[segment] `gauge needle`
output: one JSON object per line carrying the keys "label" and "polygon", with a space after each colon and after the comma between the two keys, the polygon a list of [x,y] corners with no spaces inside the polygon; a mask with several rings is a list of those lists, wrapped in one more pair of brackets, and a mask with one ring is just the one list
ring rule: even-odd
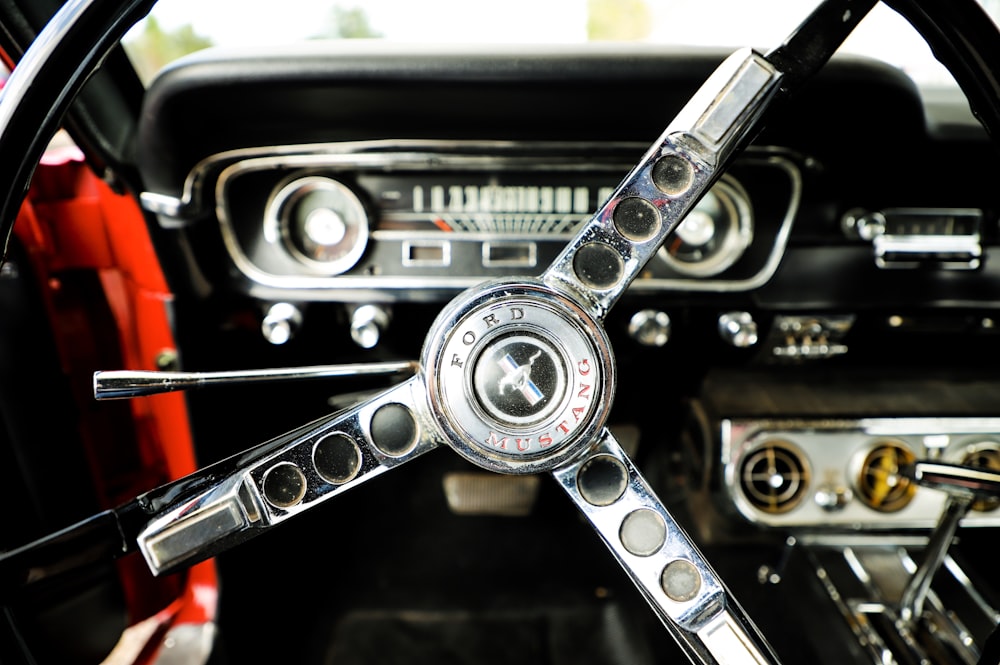
{"label": "gauge needle", "polygon": [[890,480],[898,471],[898,467],[895,460],[895,456],[887,453],[882,457],[877,466],[873,470],[874,480],[871,499],[874,504],[880,506],[884,501],[892,490],[896,483]]}
{"label": "gauge needle", "polygon": [[454,230],[448,224],[448,223],[439,217],[435,217],[432,222],[440,229],[445,232],[451,232]]}

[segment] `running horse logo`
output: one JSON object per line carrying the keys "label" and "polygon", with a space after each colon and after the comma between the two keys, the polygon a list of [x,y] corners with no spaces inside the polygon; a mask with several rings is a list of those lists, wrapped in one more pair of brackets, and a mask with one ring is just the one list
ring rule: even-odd
{"label": "running horse logo", "polygon": [[505,374],[499,381],[499,390],[502,396],[508,388],[519,391],[532,407],[546,397],[531,379],[530,375],[532,366],[536,359],[542,354],[541,349],[529,359],[527,364],[519,366],[509,353],[497,362]]}

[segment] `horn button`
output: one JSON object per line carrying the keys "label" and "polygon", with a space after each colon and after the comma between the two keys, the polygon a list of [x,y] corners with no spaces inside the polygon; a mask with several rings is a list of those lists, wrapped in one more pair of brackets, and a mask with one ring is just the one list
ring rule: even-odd
{"label": "horn button", "polygon": [[552,469],[579,452],[604,424],[612,400],[614,377],[610,346],[603,329],[577,303],[539,283],[499,283],[461,297],[441,314],[432,328],[424,354],[430,388],[431,406],[451,446],[472,462],[495,471],[510,473],[531,473]]}

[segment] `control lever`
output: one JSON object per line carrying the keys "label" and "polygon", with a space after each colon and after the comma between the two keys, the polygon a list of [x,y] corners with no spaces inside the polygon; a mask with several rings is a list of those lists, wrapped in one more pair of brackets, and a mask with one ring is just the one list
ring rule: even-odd
{"label": "control lever", "polygon": [[122,399],[159,394],[214,385],[229,385],[324,378],[371,376],[410,376],[418,372],[419,364],[410,360],[397,362],[365,363],[312,366],[288,368],[208,372],[146,371],[120,370],[95,372],[93,382],[94,395],[97,400]]}
{"label": "control lever", "polygon": [[967,514],[974,500],[978,498],[1000,496],[1000,473],[989,469],[932,461],[919,461],[902,470],[905,474],[918,484],[946,492],[948,497],[945,509],[928,542],[925,557],[903,592],[900,603],[900,618],[911,625],[922,615],[924,603],[932,581],[943,562],[962,518]]}

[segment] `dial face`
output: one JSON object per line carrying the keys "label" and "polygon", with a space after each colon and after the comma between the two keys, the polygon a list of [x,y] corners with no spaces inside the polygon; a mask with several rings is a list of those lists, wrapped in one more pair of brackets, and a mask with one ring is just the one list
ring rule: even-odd
{"label": "dial face", "polygon": [[673,269],[685,275],[705,277],[719,274],[734,264],[743,254],[752,239],[752,214],[747,194],[735,180],[728,178],[717,183],[702,199],[667,239],[658,254],[661,260]]}
{"label": "dial face", "polygon": [[268,235],[279,236],[288,252],[305,266],[326,274],[338,274],[354,266],[365,251],[369,234],[367,214],[360,200],[347,186],[334,179],[317,176],[306,176],[292,180],[277,192],[268,208],[266,224],[273,228]]}
{"label": "dial face", "polygon": [[857,481],[858,495],[867,506],[880,512],[895,512],[903,509],[910,503],[918,487],[902,471],[903,467],[913,464],[916,460],[915,454],[902,444],[894,441],[879,441],[868,453],[862,462]]}
{"label": "dial face", "polygon": [[570,237],[613,192],[613,185],[620,175],[616,170],[603,174],[594,166],[594,174],[584,174],[567,171],[547,174],[534,172],[458,173],[451,175],[422,175],[419,179],[369,176],[361,179],[363,184],[380,193],[379,205],[381,213],[375,232],[384,235],[399,232],[433,234],[445,233],[468,237],[481,235]]}

